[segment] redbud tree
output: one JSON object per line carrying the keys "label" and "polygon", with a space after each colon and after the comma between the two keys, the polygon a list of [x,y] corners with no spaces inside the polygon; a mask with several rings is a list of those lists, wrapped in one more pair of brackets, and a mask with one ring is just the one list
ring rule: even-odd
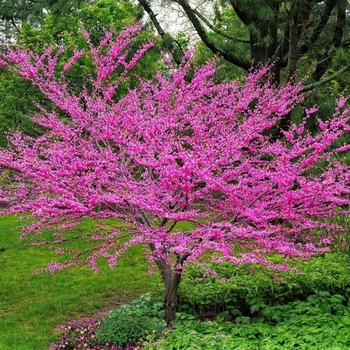
{"label": "redbud tree", "polygon": [[[190,263],[206,266],[209,261],[237,264],[262,264],[277,269],[286,269],[285,264],[273,265],[268,255],[274,251],[284,257],[307,257],[326,250],[330,242],[329,238],[316,233],[321,228],[327,228],[326,219],[341,212],[341,208],[349,204],[350,168],[341,162],[342,154],[349,150],[349,145],[335,144],[349,129],[349,109],[345,107],[345,98],[339,100],[334,114],[329,121],[318,120],[320,132],[313,136],[305,127],[308,118],[316,112],[316,107],[305,111],[305,118],[298,124],[292,124],[279,140],[270,140],[269,131],[303,99],[300,84],[275,87],[268,79],[269,67],[250,72],[244,81],[215,83],[215,63],[209,63],[199,68],[193,68],[190,54],[186,55],[181,67],[174,67],[166,56],[162,58],[168,68],[156,75],[151,82],[140,79],[138,88],[129,90],[123,97],[116,99],[115,94],[119,85],[132,74],[132,68],[153,43],[147,43],[132,55],[127,51],[140,28],[132,27],[117,35],[106,31],[98,47],[90,43],[88,33],[83,32],[90,49],[77,52],[63,66],[60,58],[65,49],[47,48],[42,55],[20,48],[14,48],[0,54],[0,63],[36,85],[52,106],[38,104],[38,114],[31,118],[47,130],[41,137],[31,138],[16,130],[8,135],[9,147],[0,151],[1,182],[0,195],[2,214],[25,213],[35,220],[25,227],[22,237],[50,229],[54,231],[55,243],[62,244],[70,238],[65,234],[86,218],[95,219],[99,224],[93,233],[80,236],[95,243],[93,247],[78,252],[67,251],[73,255],[64,263],[52,262],[43,270],[52,271],[87,263],[97,273],[99,257],[107,259],[111,268],[115,267],[119,258],[131,245],[140,244],[147,248],[146,253],[151,266],[158,268],[165,286],[166,321],[170,322],[175,316],[177,305],[177,292],[183,270]],[[90,55],[96,69],[78,95],[72,92],[65,75],[83,55]],[[64,247],[58,247],[57,253],[67,253]]]}

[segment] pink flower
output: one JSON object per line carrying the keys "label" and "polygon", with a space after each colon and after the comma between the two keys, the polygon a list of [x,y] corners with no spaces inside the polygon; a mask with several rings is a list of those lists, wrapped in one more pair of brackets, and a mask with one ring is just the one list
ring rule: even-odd
{"label": "pink flower", "polygon": [[[43,93],[45,101],[34,120],[47,130],[41,137],[31,138],[18,131],[8,135],[9,148],[0,150],[0,168],[6,170],[9,181],[0,182],[0,214],[30,213],[30,221],[22,237],[47,231],[54,230],[54,241],[35,243],[60,246],[58,253],[71,253],[71,258],[64,263],[52,262],[43,271],[53,272],[68,267],[88,265],[97,273],[99,258],[107,259],[111,268],[115,267],[120,256],[132,246],[138,244],[143,246],[148,260],[170,279],[181,273],[189,262],[206,267],[207,259],[234,264],[263,264],[272,268],[286,270],[286,264],[274,265],[265,257],[273,251],[285,257],[296,256],[307,257],[317,252],[324,252],[331,241],[330,237],[312,236],[312,232],[328,229],[325,225],[325,219],[337,214],[339,206],[350,205],[350,169],[336,153],[349,149],[347,145],[337,147],[335,142],[349,132],[350,110],[344,109],[345,99],[340,98],[333,116],[327,121],[319,121],[320,133],[313,135],[306,131],[307,120],[317,108],[307,109],[305,119],[299,124],[291,124],[283,139],[272,140],[268,133],[303,100],[300,83],[277,87],[268,80],[269,65],[253,71],[242,81],[217,83],[215,79],[216,68],[213,62],[192,70],[192,52],[186,54],[182,64],[175,68],[167,58],[168,71],[159,73],[150,81],[140,81],[136,89],[124,89],[128,77],[134,77],[132,68],[153,44],[148,43],[135,50],[128,51],[142,25],[138,25],[118,34],[106,31],[99,45],[95,47],[89,40],[89,33],[83,32],[96,73],[92,87],[75,94],[68,82],[54,74],[61,65],[62,49],[56,55],[51,47],[38,54],[22,49],[12,49],[0,52],[0,63],[31,82]],[[65,241],[79,238],[89,241],[89,249],[67,252],[62,246]],[[67,72],[85,52],[77,50],[62,69]],[[118,99],[113,98],[122,81],[125,94]],[[46,108],[46,101],[50,101],[54,108]],[[207,269],[205,274],[216,275],[212,270]]]}

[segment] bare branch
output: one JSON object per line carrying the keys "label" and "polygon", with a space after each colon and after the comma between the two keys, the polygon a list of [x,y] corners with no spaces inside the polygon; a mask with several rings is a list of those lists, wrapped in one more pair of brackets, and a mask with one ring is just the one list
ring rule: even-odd
{"label": "bare branch", "polygon": [[196,16],[202,20],[210,29],[219,35],[228,39],[239,42],[244,43],[249,43],[249,41],[247,40],[237,39],[225,33],[217,28],[212,24],[210,22],[207,18],[200,13],[197,9],[193,9],[194,12]]}
{"label": "bare branch", "polygon": [[146,11],[150,18],[155,28],[161,37],[165,36],[165,32],[161,26],[157,18],[157,16],[153,11],[148,1],[149,0],[138,0],[139,3],[142,8]]}
{"label": "bare branch", "polygon": [[[163,29],[160,24],[157,18],[157,16],[153,11],[148,1],[149,0],[138,0],[139,3],[147,13],[149,16],[153,24],[161,38],[164,39],[167,34]],[[172,43],[176,43],[180,51],[182,56],[184,55],[181,44],[176,40],[174,38],[170,38],[172,39]],[[181,57],[180,59],[173,54],[174,61],[179,65],[180,63],[181,65]]]}
{"label": "bare branch", "polygon": [[20,35],[21,31],[17,24],[16,24],[14,19],[12,16],[11,21],[11,22],[13,26]]}
{"label": "bare branch", "polygon": [[224,59],[233,64],[243,69],[248,70],[251,65],[249,61],[243,60],[232,54],[218,48],[208,36],[206,32],[194,11],[189,4],[187,0],[173,0],[177,3],[182,7],[188,18],[194,27],[197,33],[200,37],[205,45],[215,54],[220,56]]}

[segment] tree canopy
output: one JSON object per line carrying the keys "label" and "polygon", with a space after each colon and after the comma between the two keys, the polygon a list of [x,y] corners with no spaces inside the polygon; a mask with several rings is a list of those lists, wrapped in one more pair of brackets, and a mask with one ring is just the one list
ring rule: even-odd
{"label": "tree canopy", "polygon": [[75,11],[80,8],[84,4],[91,4],[97,1],[85,0],[0,0],[0,18],[5,19],[25,21],[30,20],[34,22],[40,21],[44,17],[46,13],[62,14],[66,14],[71,13]]}
{"label": "tree canopy", "polygon": [[[301,84],[278,86],[268,78],[271,67],[265,66],[252,72],[242,81],[216,83],[214,77],[216,68],[213,62],[192,70],[191,52],[186,54],[180,66],[174,66],[167,55],[162,56],[168,69],[155,75],[155,80],[140,79],[140,84],[127,90],[117,100],[118,89],[145,52],[152,48],[153,42],[144,43],[134,52],[132,44],[141,27],[130,27],[120,34],[104,31],[101,41],[95,45],[93,35],[83,31],[86,48],[65,54],[65,48],[60,46],[56,49],[49,47],[38,53],[28,49],[14,48],[0,54],[0,65],[25,79],[38,88],[51,104],[38,104],[39,112],[33,119],[47,131],[35,139],[15,130],[9,136],[9,147],[0,149],[0,166],[2,180],[0,184],[0,214],[25,213],[32,222],[26,226],[23,236],[36,232],[35,238],[45,230],[53,231],[53,240],[46,243],[61,245],[56,252],[71,255],[69,261],[51,262],[45,270],[53,271],[88,263],[97,273],[99,258],[105,258],[114,268],[121,254],[133,244],[143,244],[151,266],[158,268],[165,287],[166,322],[174,319],[177,306],[177,291],[183,270],[189,262],[204,266],[209,261],[237,264],[261,264],[278,269],[287,269],[284,263],[275,265],[269,258],[273,252],[285,257],[308,257],[315,253],[326,251],[332,237],[318,233],[320,228],[335,231],[340,228],[330,224],[324,219],[344,213],[341,208],[350,204],[350,168],[343,161],[343,153],[350,149],[350,145],[335,143],[350,130],[350,109],[345,107],[345,98],[339,99],[331,120],[316,119],[321,133],[313,135],[304,128],[308,118],[317,112],[316,108],[305,110],[305,118],[298,124],[292,124],[282,139],[272,142],[268,131],[302,101]],[[88,89],[76,90],[69,88],[69,72],[88,56],[95,67]],[[87,217],[98,221],[97,229],[90,234],[72,235],[69,231]],[[80,251],[70,251],[65,244],[70,239],[91,240],[91,248]]]}
{"label": "tree canopy", "polygon": [[47,14],[51,14],[58,18],[61,16],[66,16],[78,12],[83,5],[90,5],[95,1],[83,0],[0,0],[0,23],[2,24],[0,27],[0,33],[4,37],[8,38],[7,42],[14,42],[17,38],[22,29],[24,23],[30,24],[34,26],[39,26]]}

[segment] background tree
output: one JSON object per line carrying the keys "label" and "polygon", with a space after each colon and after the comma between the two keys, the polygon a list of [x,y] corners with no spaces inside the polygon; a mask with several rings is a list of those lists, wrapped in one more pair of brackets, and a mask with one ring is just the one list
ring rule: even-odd
{"label": "background tree", "polygon": [[[275,62],[272,74],[277,83],[285,82],[292,78],[298,81],[303,80],[304,84],[303,91],[307,93],[304,105],[307,109],[316,104],[320,106],[319,114],[321,118],[327,118],[334,108],[335,97],[345,93],[349,82],[349,55],[347,50],[349,41],[347,1],[306,1],[302,0],[284,1],[268,1],[262,0],[248,1],[232,1],[158,0],[168,12],[177,4],[187,18],[199,40],[197,62],[201,64],[215,55],[220,61],[221,67],[217,74],[217,79],[234,79],[246,74],[249,67],[271,61]],[[303,117],[302,109],[297,109],[283,119],[271,132],[276,137],[281,137],[280,129],[288,129],[292,118],[296,121]],[[144,6],[145,2],[157,13],[165,10],[155,7],[156,2],[139,1]],[[317,122],[310,117],[307,127],[314,132],[317,128]],[[162,26],[171,16],[163,18],[152,16],[158,19],[158,26]]]}
{"label": "background tree", "polygon": [[77,12],[82,5],[87,4],[91,4],[95,1],[87,0],[0,0],[0,18],[7,26],[0,29],[4,33],[8,32],[11,36],[11,41],[16,40],[18,35],[21,31],[23,24],[28,23],[32,25],[39,26],[42,21],[48,13],[53,14],[57,19],[61,16],[66,16]]}
{"label": "background tree", "polygon": [[46,13],[67,14],[74,12],[80,8],[84,4],[91,4],[97,1],[87,0],[16,0],[0,0],[0,16],[3,18],[25,21],[29,20],[38,22],[42,20]]}
{"label": "background tree", "polygon": [[[285,264],[274,266],[268,256],[274,251],[286,258],[292,256],[307,257],[316,252],[324,252],[331,238],[313,234],[317,229],[329,227],[323,219],[342,212],[339,207],[350,204],[350,168],[341,162],[343,152],[350,149],[348,145],[331,148],[335,141],[349,131],[350,110],[344,108],[345,99],[339,99],[332,121],[318,121],[322,133],[314,137],[305,130],[306,119],[299,125],[292,125],[284,139],[271,143],[266,132],[301,101],[301,86],[288,84],[278,88],[267,79],[268,66],[248,75],[244,83],[234,82],[214,83],[215,65],[211,63],[194,71],[188,82],[191,60],[188,53],[181,67],[174,68],[166,57],[170,69],[151,81],[141,81],[139,87],[128,90],[122,98],[113,98],[120,84],[143,54],[151,47],[151,43],[143,45],[130,58],[128,48],[139,29],[134,27],[115,37],[108,31],[97,47],[92,44],[89,33],[83,32],[89,50],[77,51],[66,61],[60,74],[55,73],[62,65],[59,57],[66,58],[62,48],[54,52],[51,47],[40,54],[21,49],[13,49],[1,54],[0,63],[38,87],[53,107],[42,106],[34,121],[47,130],[41,137],[32,138],[15,131],[9,138],[10,148],[0,150],[0,164],[3,180],[0,184],[1,213],[32,213],[28,218],[36,219],[25,228],[24,237],[33,232],[37,234],[48,229],[53,230],[53,243],[62,245],[56,252],[71,254],[71,259],[63,263],[51,262],[46,270],[51,272],[83,263],[90,265],[97,273],[99,257],[107,258],[110,267],[115,267],[119,256],[133,244],[144,244],[150,263],[157,266],[164,282],[165,294],[166,321],[170,322],[175,316],[177,305],[177,291],[183,270],[188,263],[204,265],[211,260],[215,262],[228,261],[234,264],[262,264],[279,269],[286,269]],[[94,88],[80,91],[70,89],[65,77],[84,56],[89,56],[96,67],[91,83]],[[97,229],[90,235],[72,236],[70,230],[87,217],[98,220]],[[78,238],[91,240],[91,248],[80,252],[68,250],[67,241]],[[122,67],[118,80],[112,75]],[[316,111],[306,110],[307,117]],[[68,116],[62,120],[61,112]]]}
{"label": "background tree", "polygon": [[[334,60],[342,56],[344,61],[349,61],[346,49],[349,43],[347,1],[343,0],[310,1],[302,0],[283,1],[279,0],[264,0],[244,1],[238,0],[206,1],[201,3],[201,8],[196,1],[182,0],[162,1],[164,7],[169,3],[176,3],[183,10],[192,26],[200,38],[203,45],[212,52],[235,66],[247,71],[253,65],[264,64],[272,60],[276,63],[274,67],[274,77],[277,82],[287,81],[291,78],[309,78],[310,82],[320,85],[339,77],[350,69],[348,62],[331,74],[327,74],[332,66]],[[211,5],[213,9],[213,16],[209,19],[200,10]],[[152,7],[150,2],[142,0],[139,5]],[[150,17],[154,22],[156,17]],[[315,86],[311,85],[307,89]]]}

